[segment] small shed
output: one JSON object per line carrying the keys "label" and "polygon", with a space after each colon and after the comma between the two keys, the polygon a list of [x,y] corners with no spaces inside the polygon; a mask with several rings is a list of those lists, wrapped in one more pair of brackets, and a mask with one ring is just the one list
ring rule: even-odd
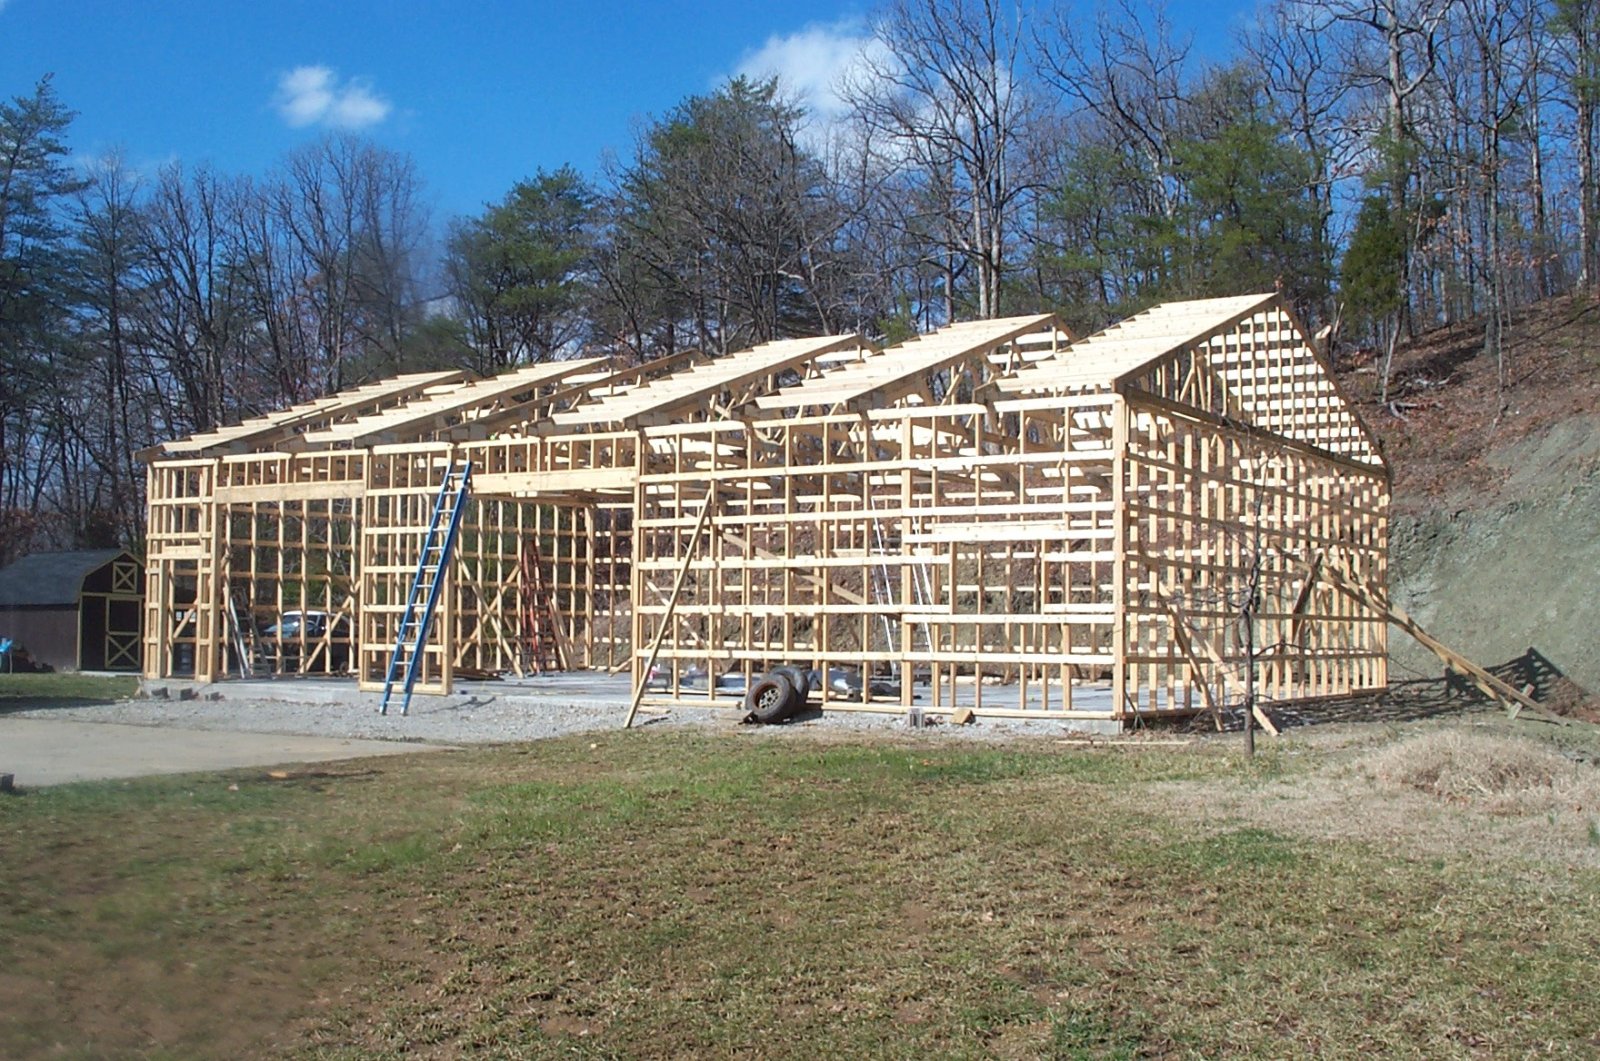
{"label": "small shed", "polygon": [[28,554],[0,571],[0,638],[12,638],[37,661],[58,669],[139,671],[144,591],[144,565],[123,549],[103,549]]}

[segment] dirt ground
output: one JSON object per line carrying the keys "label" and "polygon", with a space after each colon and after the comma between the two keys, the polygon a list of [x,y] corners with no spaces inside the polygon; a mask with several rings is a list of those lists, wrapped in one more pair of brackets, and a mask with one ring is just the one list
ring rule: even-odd
{"label": "dirt ground", "polygon": [[[1484,354],[1482,325],[1466,323],[1426,333],[1397,352],[1389,403],[1379,402],[1379,366],[1371,354],[1345,354],[1340,381],[1382,443],[1395,480],[1389,578],[1393,600],[1453,648],[1487,666],[1537,658],[1540,667],[1577,684],[1562,697],[1577,700],[1600,687],[1600,653],[1595,652],[1593,631],[1600,627],[1600,534],[1600,383],[1600,303],[1578,298],[1557,298],[1517,311],[1504,349],[1505,386],[1495,359]],[[1400,680],[1438,675],[1435,659],[1396,630],[1391,636],[1391,676]]]}

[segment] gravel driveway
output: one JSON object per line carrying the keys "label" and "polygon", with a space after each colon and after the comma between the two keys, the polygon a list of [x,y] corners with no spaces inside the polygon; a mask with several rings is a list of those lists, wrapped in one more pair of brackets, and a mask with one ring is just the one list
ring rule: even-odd
{"label": "gravel driveway", "polygon": [[322,762],[440,750],[450,746],[287,734],[169,728],[72,720],[59,717],[21,717],[15,712],[0,717],[0,773],[13,774],[15,785],[23,789],[72,782]]}
{"label": "gravel driveway", "polygon": [[[461,744],[519,742],[622,727],[630,693],[626,675],[558,674],[521,682],[458,682],[462,692],[449,697],[416,696],[407,715],[378,713],[379,694],[359,692],[350,681],[294,680],[220,683],[199,689],[196,699],[179,699],[180,689],[176,684],[155,697],[72,707],[58,706],[13,712],[6,717],[51,719],[200,730],[302,735],[335,738]],[[989,719],[965,726],[941,725],[911,732],[901,715],[813,711],[785,726],[771,728],[775,734],[794,728],[944,735],[968,739],[994,739],[1025,735],[1043,737],[1063,735],[1067,728],[1059,722]],[[659,726],[732,725],[738,716],[735,711],[681,708],[665,713],[641,712],[634,725]]]}

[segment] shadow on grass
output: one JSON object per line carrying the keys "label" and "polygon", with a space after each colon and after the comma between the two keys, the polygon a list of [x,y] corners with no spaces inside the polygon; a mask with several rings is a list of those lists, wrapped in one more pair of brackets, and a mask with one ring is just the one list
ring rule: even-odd
{"label": "shadow on grass", "polygon": [[113,703],[132,696],[137,691],[138,679],[132,676],[92,676],[64,673],[0,674],[0,715],[31,710],[78,707]]}

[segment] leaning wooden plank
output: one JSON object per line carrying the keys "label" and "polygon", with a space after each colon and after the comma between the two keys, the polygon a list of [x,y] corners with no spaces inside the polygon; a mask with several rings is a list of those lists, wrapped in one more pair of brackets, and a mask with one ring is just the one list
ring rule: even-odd
{"label": "leaning wooden plank", "polygon": [[[1546,709],[1535,700],[1500,679],[1470,659],[1446,646],[1422,627],[1402,609],[1391,604],[1383,593],[1368,581],[1359,579],[1350,569],[1342,558],[1334,557],[1331,563],[1324,564],[1322,575],[1335,589],[1381,612],[1389,622],[1406,632],[1452,669],[1462,674],[1487,696],[1500,702],[1514,713],[1527,709],[1535,718],[1569,726],[1570,721]],[[1303,566],[1310,568],[1306,561],[1296,557]]]}
{"label": "leaning wooden plank", "polygon": [[1259,704],[1252,706],[1252,713],[1258,724],[1274,737],[1282,736],[1280,730],[1262,708]]}
{"label": "leaning wooden plank", "polygon": [[1180,650],[1193,669],[1207,707],[1219,732],[1224,728],[1221,710],[1216,701],[1209,683],[1204,680],[1203,673],[1204,669],[1194,650],[1186,625],[1169,595],[1164,592],[1160,595],[1167,614],[1172,623],[1173,636]]}
{"label": "leaning wooden plank", "polygon": [[630,728],[648,686],[650,671],[654,665],[667,632],[671,627],[671,619],[691,567],[697,545],[706,526],[717,497],[714,487],[707,496],[694,531],[686,544],[684,557],[659,628],[647,656],[624,723],[624,728]]}

